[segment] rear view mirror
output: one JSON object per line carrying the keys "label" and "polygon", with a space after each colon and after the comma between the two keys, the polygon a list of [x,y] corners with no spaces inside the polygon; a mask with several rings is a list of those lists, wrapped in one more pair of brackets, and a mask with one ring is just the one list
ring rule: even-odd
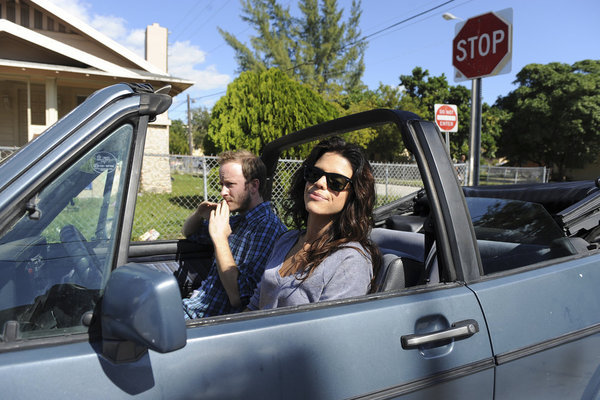
{"label": "rear view mirror", "polygon": [[101,319],[103,346],[103,355],[112,362],[132,362],[144,355],[149,349],[162,353],[174,351],[185,346],[187,337],[179,287],[174,276],[139,264],[127,264],[113,271],[106,287],[102,302]]}

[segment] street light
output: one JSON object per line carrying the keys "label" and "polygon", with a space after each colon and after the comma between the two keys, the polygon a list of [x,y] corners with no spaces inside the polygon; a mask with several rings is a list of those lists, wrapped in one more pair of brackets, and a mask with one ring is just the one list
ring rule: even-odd
{"label": "street light", "polygon": [[447,12],[442,15],[442,17],[446,20],[455,20],[464,21],[464,19],[458,17],[450,13]]}

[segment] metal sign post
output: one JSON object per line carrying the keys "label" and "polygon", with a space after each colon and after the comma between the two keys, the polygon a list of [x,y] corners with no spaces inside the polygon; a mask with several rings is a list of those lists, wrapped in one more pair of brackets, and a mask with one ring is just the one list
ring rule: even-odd
{"label": "metal sign post", "polygon": [[457,24],[455,30],[456,34],[453,40],[453,65],[455,69],[454,80],[460,82],[468,79],[472,79],[471,108],[470,147],[468,186],[479,185],[479,174],[481,135],[481,115],[482,111],[481,90],[481,78],[510,72],[512,59],[512,29],[513,11],[511,7],[497,12],[490,12],[473,17],[462,23]]}
{"label": "metal sign post", "polygon": [[470,143],[469,148],[468,179],[468,186],[478,185],[479,181],[481,137],[481,115],[482,111],[481,90],[481,78],[472,79],[471,108]]}

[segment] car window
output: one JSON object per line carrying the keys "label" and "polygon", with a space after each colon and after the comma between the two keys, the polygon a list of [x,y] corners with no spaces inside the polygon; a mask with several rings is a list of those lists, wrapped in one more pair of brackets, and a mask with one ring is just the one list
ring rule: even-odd
{"label": "car window", "polygon": [[516,268],[555,258],[561,257],[575,253],[567,238],[552,217],[542,205],[536,203],[503,199],[467,197],[466,199],[477,239],[484,271],[487,274]]}
{"label": "car window", "polygon": [[17,335],[21,338],[48,336],[69,332],[81,332],[87,329],[82,320],[93,310],[108,277],[112,263],[113,249],[116,243],[117,219],[122,201],[133,130],[132,125],[124,125],[116,130],[48,183],[29,202],[28,211],[0,239],[0,328],[5,329],[7,325],[17,326]]}

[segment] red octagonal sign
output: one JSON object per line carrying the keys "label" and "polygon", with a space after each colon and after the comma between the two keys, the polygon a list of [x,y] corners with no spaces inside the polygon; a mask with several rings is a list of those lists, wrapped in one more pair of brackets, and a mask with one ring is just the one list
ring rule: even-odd
{"label": "red octagonal sign", "polygon": [[512,49],[512,8],[496,13],[491,12],[468,19],[463,25],[457,25],[457,33],[453,41],[453,65],[457,70],[455,76],[456,80],[474,79],[476,78],[510,72],[510,65]]}

